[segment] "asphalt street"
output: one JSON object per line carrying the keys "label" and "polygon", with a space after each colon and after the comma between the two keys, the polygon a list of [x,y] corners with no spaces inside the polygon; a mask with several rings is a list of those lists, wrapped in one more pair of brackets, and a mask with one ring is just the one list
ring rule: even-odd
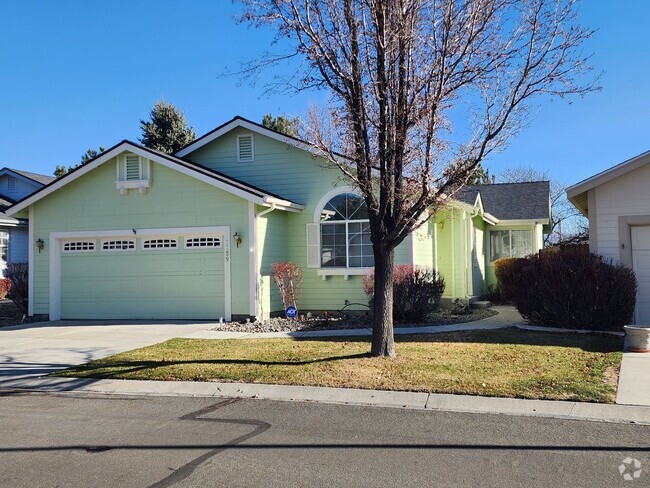
{"label": "asphalt street", "polygon": [[650,426],[543,418],[274,401],[253,399],[233,400],[203,398],[114,396],[5,392],[0,394],[0,487],[240,487],[328,486],[543,487],[583,487],[650,486]]}

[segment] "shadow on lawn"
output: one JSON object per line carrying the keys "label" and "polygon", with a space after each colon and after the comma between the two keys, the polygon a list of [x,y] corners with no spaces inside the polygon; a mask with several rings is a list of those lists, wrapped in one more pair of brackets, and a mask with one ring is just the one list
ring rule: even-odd
{"label": "shadow on lawn", "polygon": [[[307,360],[283,361],[268,361],[248,359],[207,359],[185,360],[158,360],[146,361],[130,360],[122,362],[118,361],[112,361],[109,366],[111,370],[103,373],[102,368],[105,366],[100,363],[93,362],[68,369],[63,376],[73,376],[77,373],[87,374],[92,372],[92,377],[97,378],[112,378],[116,375],[120,375],[133,373],[144,370],[159,368],[170,366],[198,364],[199,365],[247,365],[270,366],[302,366],[312,364],[342,360],[367,358],[370,357],[370,353],[361,353],[327,357]],[[55,373],[54,376],[60,376]]]}
{"label": "shadow on lawn", "polygon": [[[395,343],[474,343],[512,345],[547,346],[557,347],[578,348],[587,352],[604,353],[619,352],[623,350],[623,337],[606,334],[598,334],[556,333],[546,332],[528,331],[515,328],[501,329],[464,331],[429,334],[395,335]],[[300,341],[353,342],[370,343],[371,337],[305,337],[294,339]]]}

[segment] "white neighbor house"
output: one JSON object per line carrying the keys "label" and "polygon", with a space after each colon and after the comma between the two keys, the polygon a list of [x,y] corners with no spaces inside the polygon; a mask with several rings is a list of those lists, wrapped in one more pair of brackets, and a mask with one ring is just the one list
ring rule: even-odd
{"label": "white neighbor house", "polygon": [[615,260],[633,269],[637,277],[638,283],[637,301],[635,313],[635,324],[650,325],[650,150],[574,185],[567,189],[568,198],[589,220],[589,243],[590,251]]}

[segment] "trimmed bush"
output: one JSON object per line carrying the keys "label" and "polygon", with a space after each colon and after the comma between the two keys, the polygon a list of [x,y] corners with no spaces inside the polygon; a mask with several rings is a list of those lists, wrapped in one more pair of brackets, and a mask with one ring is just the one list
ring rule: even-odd
{"label": "trimmed bush", "polygon": [[7,278],[4,278],[0,279],[0,300],[4,300],[6,297],[11,287],[11,281]]}
{"label": "trimmed bush", "polygon": [[[396,322],[423,321],[427,320],[429,314],[433,312],[439,307],[440,299],[445,287],[444,279],[434,270],[429,268],[410,265],[396,265],[393,270],[393,317]],[[374,293],[374,271],[372,271],[363,278],[364,289],[369,299],[371,310]]]}
{"label": "trimmed bush", "polygon": [[7,265],[5,272],[6,277],[11,283],[10,292],[11,290],[10,298],[15,304],[20,311],[24,314],[28,314],[28,267],[27,263],[12,263]]}
{"label": "trimmed bush", "polygon": [[494,268],[497,281],[497,285],[493,293],[498,296],[500,302],[510,303],[514,303],[516,292],[515,279],[518,275],[521,267],[526,261],[526,258],[502,258],[494,261]]}
{"label": "trimmed bush", "polygon": [[565,251],[531,256],[516,264],[516,272],[506,277],[509,281],[503,285],[513,291],[515,305],[524,318],[531,324],[575,329],[619,331],[632,320],[636,300],[637,280],[632,270],[599,255],[581,252]]}

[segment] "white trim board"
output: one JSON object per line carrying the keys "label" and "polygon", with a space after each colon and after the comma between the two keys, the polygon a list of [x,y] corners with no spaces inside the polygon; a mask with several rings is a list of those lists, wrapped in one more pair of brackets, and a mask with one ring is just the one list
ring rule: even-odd
{"label": "white trim board", "polygon": [[[314,146],[308,143],[277,132],[236,115],[235,118],[201,137],[194,142],[177,152],[175,156],[183,157],[202,147],[234,129],[240,127],[250,131],[270,138],[288,145],[305,151],[313,155],[329,159],[329,155],[324,154]],[[342,156],[336,156],[343,162],[351,163],[352,161]]]}
{"label": "white trim board", "polygon": [[304,209],[302,205],[267,194],[260,190],[250,188],[245,184],[224,176],[211,175],[202,171],[199,167],[195,169],[189,167],[190,163],[179,160],[175,161],[173,156],[163,156],[128,141],[124,141],[100,155],[100,156],[33,194],[11,206],[5,213],[9,216],[13,215],[101,165],[126,151],[131,152],[169,168],[247,200],[264,206],[268,206],[274,203],[281,209],[290,209],[298,211]]}
{"label": "white trim board", "polygon": [[[59,320],[61,316],[61,265],[62,243],[65,239],[76,238],[101,239],[103,237],[121,237],[128,236],[133,237],[133,230],[125,230],[93,231],[53,232],[49,234],[49,320]],[[143,233],[135,234],[139,237],[168,235],[173,236],[184,236],[212,234],[221,236],[223,245],[224,265],[224,317],[226,321],[230,321],[232,317],[232,296],[230,226],[213,226],[208,227],[164,228],[140,229]],[[30,268],[30,278],[29,282],[32,286],[32,273]],[[33,266],[33,260],[30,255],[30,267]],[[33,247],[30,242],[30,250],[33,255]],[[30,227],[32,221],[30,217]],[[30,297],[34,296],[30,293]]]}

